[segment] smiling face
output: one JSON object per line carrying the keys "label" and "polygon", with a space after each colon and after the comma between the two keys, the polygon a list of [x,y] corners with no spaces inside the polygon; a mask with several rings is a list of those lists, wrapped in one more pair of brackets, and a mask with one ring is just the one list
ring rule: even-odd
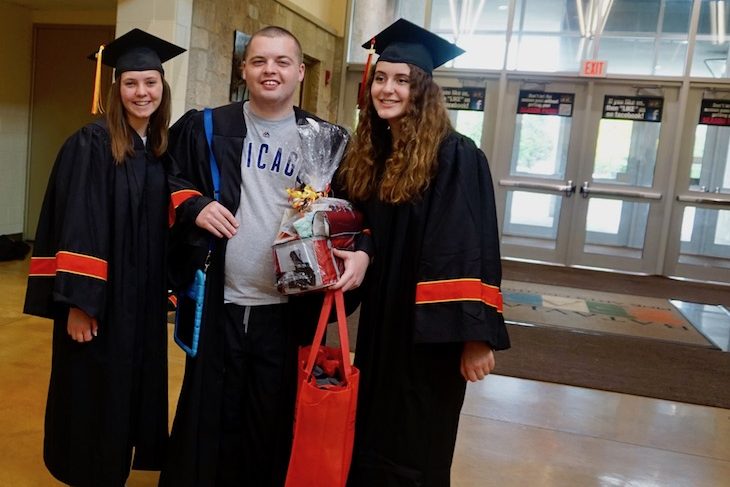
{"label": "smiling face", "polygon": [[370,91],[375,109],[379,117],[387,121],[393,130],[398,128],[401,119],[405,114],[409,103],[410,93],[410,66],[405,63],[393,63],[385,61],[379,61],[376,66]]}
{"label": "smiling face", "polygon": [[146,71],[127,71],[121,74],[119,79],[121,100],[126,112],[127,121],[137,132],[144,133],[150,118],[159,107],[163,97],[163,85],[161,73],[155,70]]}
{"label": "smiling face", "polygon": [[295,40],[286,35],[282,35],[271,37],[260,35],[252,38],[246,50],[246,58],[243,63],[242,75],[249,92],[250,103],[256,112],[262,115],[274,116],[292,110],[294,93],[304,76],[304,64],[300,61],[301,54]]}

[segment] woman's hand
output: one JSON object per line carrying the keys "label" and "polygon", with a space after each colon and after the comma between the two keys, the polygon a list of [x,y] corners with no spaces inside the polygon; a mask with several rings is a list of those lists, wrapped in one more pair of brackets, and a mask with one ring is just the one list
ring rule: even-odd
{"label": "woman's hand", "polygon": [[469,341],[464,343],[461,360],[461,373],[465,380],[475,382],[483,379],[495,368],[495,360],[493,351],[487,343],[480,341]]}
{"label": "woman's hand", "polygon": [[209,232],[218,238],[225,237],[229,239],[235,234],[239,225],[234,216],[229,210],[217,201],[212,201],[201,210],[195,220],[195,224],[199,227]]}
{"label": "woman's hand", "polygon": [[67,328],[67,332],[72,339],[80,343],[82,343],[91,341],[93,337],[97,336],[98,328],[97,320],[89,315],[79,308],[71,307],[68,314]]}
{"label": "woman's hand", "polygon": [[359,287],[363,280],[369,264],[370,259],[367,253],[363,251],[349,251],[333,249],[334,256],[343,260],[345,269],[339,280],[333,285],[329,289],[335,290],[340,289],[344,292]]}

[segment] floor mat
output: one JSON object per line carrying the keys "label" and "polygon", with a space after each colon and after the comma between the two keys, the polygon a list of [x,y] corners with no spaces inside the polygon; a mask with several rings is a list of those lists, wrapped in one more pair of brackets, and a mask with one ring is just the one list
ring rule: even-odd
{"label": "floor mat", "polygon": [[495,374],[644,396],[673,401],[725,408],[730,408],[730,353],[708,348],[623,335],[586,333],[557,327],[507,325],[512,347],[496,354]]}
{"label": "floor mat", "polygon": [[719,348],[698,331],[667,299],[645,297],[515,281],[503,280],[502,285],[505,319],[510,322],[562,328],[602,334],[612,334],[646,338],[715,349]]}

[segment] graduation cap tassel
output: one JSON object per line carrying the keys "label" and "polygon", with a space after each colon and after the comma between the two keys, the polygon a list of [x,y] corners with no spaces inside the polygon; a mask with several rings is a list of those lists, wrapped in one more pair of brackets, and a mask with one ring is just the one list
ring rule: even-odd
{"label": "graduation cap tassel", "polygon": [[101,81],[102,59],[102,54],[105,47],[104,45],[100,45],[98,52],[96,54],[96,65],[93,95],[91,113],[94,115],[105,112],[104,111],[101,98]]}
{"label": "graduation cap tassel", "polygon": [[375,39],[374,36],[371,40],[367,58],[363,75],[358,96],[358,108],[361,109],[367,105],[364,98],[366,85],[373,54],[375,53]]}

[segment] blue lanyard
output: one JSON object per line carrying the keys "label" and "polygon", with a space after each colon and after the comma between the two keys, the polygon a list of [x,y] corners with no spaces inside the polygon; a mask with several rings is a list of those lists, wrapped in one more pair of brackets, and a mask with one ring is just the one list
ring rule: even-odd
{"label": "blue lanyard", "polygon": [[209,152],[209,158],[211,174],[214,190],[214,196],[217,201],[220,201],[220,175],[218,165],[212,148],[213,128],[212,110],[209,108],[204,108],[204,123],[205,131]]}

